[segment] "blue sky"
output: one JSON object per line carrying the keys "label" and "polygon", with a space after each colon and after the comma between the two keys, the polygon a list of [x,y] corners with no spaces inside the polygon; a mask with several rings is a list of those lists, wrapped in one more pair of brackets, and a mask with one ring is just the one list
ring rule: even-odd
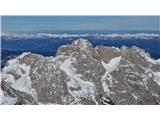
{"label": "blue sky", "polygon": [[120,31],[129,30],[154,30],[158,31],[160,22],[160,16],[2,16],[2,32],[19,31],[31,31],[44,29],[57,30],[116,30]]}

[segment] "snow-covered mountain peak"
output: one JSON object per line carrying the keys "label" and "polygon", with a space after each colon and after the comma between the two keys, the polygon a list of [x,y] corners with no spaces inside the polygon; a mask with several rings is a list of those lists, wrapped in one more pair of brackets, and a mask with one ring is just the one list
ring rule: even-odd
{"label": "snow-covered mountain peak", "polygon": [[88,47],[92,47],[92,44],[86,39],[79,39],[75,41],[71,44],[74,45],[81,47],[87,48]]}
{"label": "snow-covered mountain peak", "polygon": [[24,53],[16,58],[9,61],[6,65],[2,71],[2,79],[0,82],[1,87],[0,92],[0,103],[3,104],[160,104],[160,88],[159,84],[160,78],[160,64],[158,64],[158,60],[154,60],[143,50],[139,48],[135,47],[127,48],[129,47],[124,47],[120,48],[104,46],[97,46],[95,49],[92,45],[88,40],[80,39],[75,41],[70,45],[64,45],[59,48],[55,57],[44,57],[41,55],[30,53]]}

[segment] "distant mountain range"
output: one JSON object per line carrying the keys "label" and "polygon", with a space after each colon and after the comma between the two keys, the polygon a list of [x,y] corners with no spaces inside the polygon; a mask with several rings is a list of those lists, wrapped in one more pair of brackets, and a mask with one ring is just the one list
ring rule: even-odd
{"label": "distant mountain range", "polygon": [[98,45],[111,46],[120,47],[124,46],[124,45],[129,47],[136,46],[145,49],[146,52],[149,52],[152,58],[156,59],[160,58],[160,38],[159,34],[155,32],[151,33],[137,33],[133,32],[129,33],[109,33],[111,34],[100,33],[100,32],[96,34],[92,32],[85,34],[80,34],[81,32],[83,33],[83,31],[79,31],[79,33],[73,34],[72,32],[64,34],[60,33],[55,34],[51,33],[23,33],[2,33],[1,43],[2,57],[2,62],[1,66],[3,67],[9,59],[15,56],[19,55],[24,52],[30,52],[44,55],[45,56],[55,56],[56,52],[58,48],[59,47],[63,45],[70,44],[75,40],[80,38],[87,39],[92,43],[94,47]]}

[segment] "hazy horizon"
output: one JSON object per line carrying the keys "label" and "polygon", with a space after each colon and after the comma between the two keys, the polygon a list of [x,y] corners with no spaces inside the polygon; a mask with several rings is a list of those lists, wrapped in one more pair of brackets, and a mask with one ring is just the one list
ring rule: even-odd
{"label": "hazy horizon", "polygon": [[1,18],[2,28],[2,32],[22,31],[29,31],[48,30],[101,30],[120,31],[138,31],[142,30],[151,31],[159,31],[160,17],[158,16],[2,16]]}

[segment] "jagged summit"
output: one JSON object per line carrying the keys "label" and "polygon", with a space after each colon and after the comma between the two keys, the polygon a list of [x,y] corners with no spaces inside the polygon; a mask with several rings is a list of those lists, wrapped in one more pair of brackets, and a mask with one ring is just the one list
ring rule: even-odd
{"label": "jagged summit", "polygon": [[16,58],[9,61],[3,69],[2,72],[2,78],[0,82],[1,87],[0,92],[0,103],[3,104],[160,104],[160,60],[154,60],[143,50],[139,48],[135,47],[130,48],[126,47],[118,48],[114,47],[102,46],[97,46],[95,49],[92,45],[88,40],[84,39],[80,39],[75,41],[70,45],[64,45],[59,48],[55,57],[44,57],[41,55],[29,53],[24,53]]}
{"label": "jagged summit", "polygon": [[73,41],[72,45],[80,46],[83,47],[88,46],[92,47],[92,44],[86,39],[79,39],[75,41]]}

